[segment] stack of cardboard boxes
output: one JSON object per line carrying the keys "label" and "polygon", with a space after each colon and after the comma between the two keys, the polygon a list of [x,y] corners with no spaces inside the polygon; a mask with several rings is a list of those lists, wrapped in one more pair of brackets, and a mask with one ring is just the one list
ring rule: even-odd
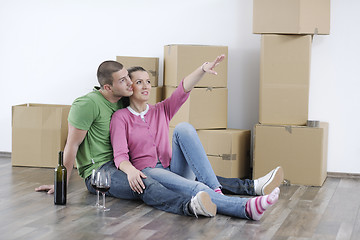
{"label": "stack of cardboard boxes", "polygon": [[226,58],[216,69],[218,75],[205,74],[203,78],[195,87],[192,91],[188,99],[170,122],[170,141],[174,127],[181,122],[188,122],[194,126],[204,147],[205,151],[216,174],[225,177],[245,177],[249,175],[250,171],[250,161],[249,157],[250,141],[250,130],[231,129],[227,129],[227,101],[228,97],[227,84],[227,62],[228,48],[224,46],[184,45],[166,45],[164,49],[164,98],[169,97],[183,79],[206,61],[211,61],[221,54],[225,54]]}
{"label": "stack of cardboard boxes", "polygon": [[321,123],[315,127],[306,126],[308,118],[311,48],[313,34],[329,34],[330,24],[330,0],[254,0],[253,11],[253,32],[261,35],[260,81],[259,98],[259,124],[255,125],[254,132],[254,144],[253,177],[257,178],[262,176],[280,164],[284,168],[285,178],[293,184],[321,186],[326,179],[327,171],[327,145],[328,123]]}

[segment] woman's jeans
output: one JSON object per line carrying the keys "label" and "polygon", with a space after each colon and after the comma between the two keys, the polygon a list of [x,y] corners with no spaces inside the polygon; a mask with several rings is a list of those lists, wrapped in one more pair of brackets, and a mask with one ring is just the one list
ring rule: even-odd
{"label": "woman's jeans", "polygon": [[175,127],[172,139],[172,158],[170,166],[170,171],[191,180],[196,180],[201,182],[213,189],[220,187],[224,193],[243,195],[248,195],[255,196],[254,184],[254,181],[247,179],[243,180],[238,178],[227,178],[216,176],[208,159],[206,153],[195,129],[191,124],[184,122],[179,124]]}
{"label": "woman's jeans", "polygon": [[[188,205],[191,199],[191,196],[175,192],[167,188],[154,179],[149,176],[145,179],[142,180],[146,186],[143,193],[139,194],[131,190],[128,182],[127,175],[122,171],[117,169],[113,161],[110,161],[102,166],[98,169],[103,169],[111,173],[111,185],[110,190],[105,194],[108,196],[124,199],[133,200],[141,200],[148,205],[167,212],[183,215],[193,216],[188,209]],[[86,177],[85,181],[87,188],[91,193],[96,194],[96,191],[91,186],[91,176],[87,178]]]}
{"label": "woman's jeans", "polygon": [[[151,177],[158,181],[169,189],[182,194],[190,196],[194,196],[200,191],[206,191],[210,196],[212,200],[217,206],[218,212],[222,214],[248,219],[245,213],[245,205],[249,198],[230,197],[217,193],[213,190],[221,186],[209,162],[204,149],[199,139],[195,129],[188,123],[182,123],[177,125],[174,131],[172,149],[172,159],[169,167],[164,169],[160,161],[155,168],[146,168],[142,170],[146,175]],[[234,179],[226,182],[226,185],[234,186],[235,179]],[[251,189],[250,179],[249,181],[243,183],[247,185],[244,189]],[[196,176],[197,181],[194,180]]]}

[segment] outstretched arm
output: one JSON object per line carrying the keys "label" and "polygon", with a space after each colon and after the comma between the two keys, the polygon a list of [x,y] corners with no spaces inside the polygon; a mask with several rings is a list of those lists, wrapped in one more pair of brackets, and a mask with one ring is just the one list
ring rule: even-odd
{"label": "outstretched arm", "polygon": [[[76,156],[79,146],[82,142],[86,136],[87,132],[86,130],[81,130],[76,128],[70,124],[68,124],[68,133],[67,142],[64,149],[64,166],[66,167],[67,171],[67,183],[69,186],[69,182]],[[43,185],[36,188],[35,187],[35,191],[47,191],[48,195],[54,193],[54,185]]]}
{"label": "outstretched arm", "polygon": [[216,75],[217,73],[214,69],[225,57],[225,55],[219,55],[214,61],[210,62],[206,62],[201,66],[196,69],[196,70],[186,77],[185,78],[183,82],[183,86],[186,93],[187,92],[191,91],[194,87],[201,79],[204,75],[206,73],[208,73]]}

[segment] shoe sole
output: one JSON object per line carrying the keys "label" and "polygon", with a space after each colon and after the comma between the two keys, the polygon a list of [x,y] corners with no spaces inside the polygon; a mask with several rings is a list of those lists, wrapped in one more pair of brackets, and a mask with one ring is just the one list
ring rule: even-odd
{"label": "shoe sole", "polygon": [[210,217],[214,217],[215,216],[217,211],[217,207],[212,201],[208,193],[204,192],[202,192],[199,197],[200,197],[201,203],[201,207],[202,207],[204,212]]}
{"label": "shoe sole", "polygon": [[275,188],[281,186],[279,185],[283,182],[284,176],[284,175],[282,167],[277,167],[274,171],[272,175],[268,181],[264,186],[262,190],[263,194],[263,195],[267,195],[271,193]]}

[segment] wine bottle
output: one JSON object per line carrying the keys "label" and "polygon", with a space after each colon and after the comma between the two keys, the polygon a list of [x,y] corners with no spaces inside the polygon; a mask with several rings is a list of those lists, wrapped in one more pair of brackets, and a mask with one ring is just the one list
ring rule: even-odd
{"label": "wine bottle", "polygon": [[55,169],[54,184],[54,204],[57,205],[64,205],[66,204],[67,186],[67,172],[66,168],[63,164],[63,153],[61,150],[59,153],[58,165]]}

